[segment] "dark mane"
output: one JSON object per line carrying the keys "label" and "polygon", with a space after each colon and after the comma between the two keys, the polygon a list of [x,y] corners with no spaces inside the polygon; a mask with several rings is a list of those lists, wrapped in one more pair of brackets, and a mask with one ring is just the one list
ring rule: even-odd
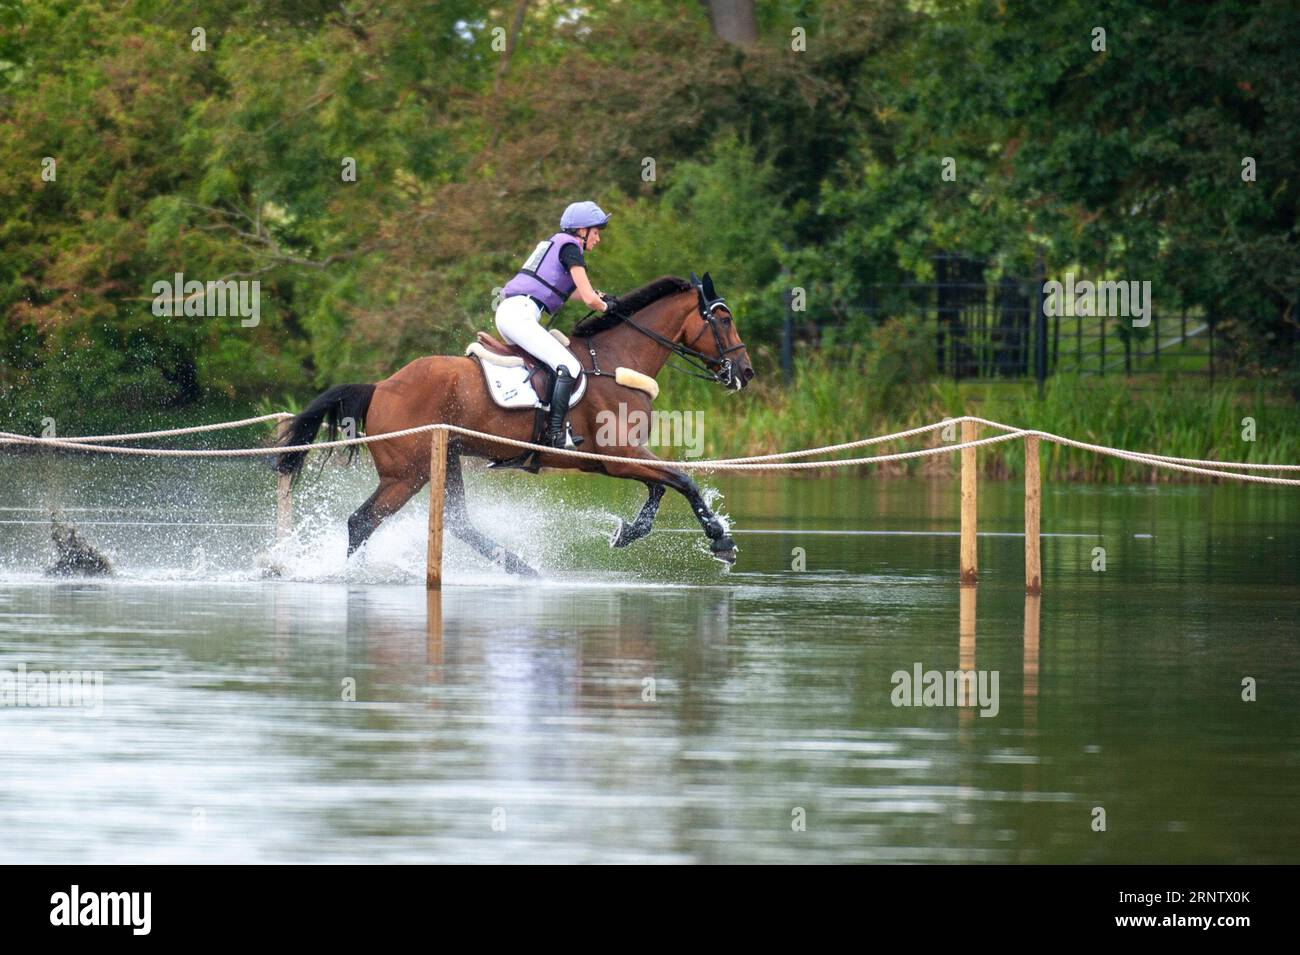
{"label": "dark mane", "polygon": [[671,276],[664,276],[618,298],[618,307],[608,312],[594,315],[579,322],[571,332],[571,337],[587,337],[608,329],[618,324],[622,317],[630,315],[669,295],[691,290],[692,286],[689,281]]}

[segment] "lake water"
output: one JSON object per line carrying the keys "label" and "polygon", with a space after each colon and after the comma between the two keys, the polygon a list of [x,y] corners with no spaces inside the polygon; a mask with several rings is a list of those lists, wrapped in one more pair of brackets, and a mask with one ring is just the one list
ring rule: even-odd
{"label": "lake water", "polygon": [[[1021,488],[1012,482],[981,484],[980,585],[957,587],[956,481],[713,477],[741,550],[730,573],[708,557],[683,501],[669,496],[652,537],[616,553],[605,544],[618,515],[630,519],[641,503],[640,487],[580,476],[469,473],[474,518],[544,572],[541,583],[519,583],[449,542],[444,592],[431,600],[423,588],[426,501],[416,500],[348,564],[342,520],[370,492],[370,467],[312,469],[298,490],[296,537],[272,550],[273,479],[250,462],[155,462],[0,455],[0,672],[101,672],[103,689],[78,707],[0,706],[0,862],[286,861],[809,862],[1300,862],[1300,645],[1300,494],[1291,488],[1045,486],[1044,596],[1024,598]],[[49,580],[48,510],[56,507],[115,562],[113,580]],[[919,671],[982,671],[989,693],[975,706],[895,706],[896,687]],[[1254,681],[1256,701],[1243,701],[1243,681]]]}

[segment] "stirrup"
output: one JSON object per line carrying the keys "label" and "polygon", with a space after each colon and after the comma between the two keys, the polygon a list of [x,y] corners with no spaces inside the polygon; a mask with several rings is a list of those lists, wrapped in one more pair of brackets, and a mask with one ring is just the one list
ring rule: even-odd
{"label": "stirrup", "polygon": [[542,435],[538,443],[545,444],[553,448],[564,450],[575,449],[584,443],[585,438],[573,434],[570,424],[566,421],[563,427],[559,432],[547,432]]}
{"label": "stirrup", "polygon": [[534,450],[525,450],[513,458],[490,462],[488,466],[491,469],[520,469],[535,474],[540,471],[540,453]]}

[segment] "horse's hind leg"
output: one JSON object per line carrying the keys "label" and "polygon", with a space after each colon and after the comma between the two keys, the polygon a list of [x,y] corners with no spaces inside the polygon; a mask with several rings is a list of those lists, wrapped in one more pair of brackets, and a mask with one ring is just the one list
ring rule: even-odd
{"label": "horse's hind leg", "polygon": [[497,544],[480,532],[469,520],[459,451],[453,447],[448,449],[447,460],[445,496],[445,515],[447,526],[456,537],[464,541],[485,557],[500,565],[509,572],[523,577],[536,577],[541,576],[516,555]]}
{"label": "horse's hind leg", "polygon": [[648,490],[648,498],[634,521],[629,525],[620,520],[610,541],[610,547],[621,548],[649,534],[665,491],[665,485],[657,482],[647,482]]}
{"label": "horse's hind leg", "polygon": [[372,508],[380,493],[378,488],[359,508],[350,515],[347,522],[348,528],[348,554],[349,558],[365,541],[379,524],[372,517]]}
{"label": "horse's hind leg", "polygon": [[347,519],[349,536],[348,551],[349,558],[363,544],[386,518],[401,508],[423,486],[423,482],[382,479],[378,489]]}

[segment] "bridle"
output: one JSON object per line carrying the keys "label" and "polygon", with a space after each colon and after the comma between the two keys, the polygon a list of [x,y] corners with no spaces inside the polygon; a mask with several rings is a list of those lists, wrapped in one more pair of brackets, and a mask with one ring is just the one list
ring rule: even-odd
{"label": "bridle", "polygon": [[[715,381],[728,388],[734,387],[735,375],[733,363],[728,354],[746,347],[742,342],[728,348],[724,345],[719,325],[720,320],[714,311],[720,307],[731,310],[723,298],[708,298],[700,282],[692,274],[692,284],[698,295],[698,311],[705,324],[689,343],[682,343],[668,339],[654,331],[640,325],[629,316],[619,316],[621,322],[666,348],[694,371],[672,365],[667,366],[678,372],[706,380]],[[714,358],[693,347],[707,331],[712,331],[717,352]]]}

